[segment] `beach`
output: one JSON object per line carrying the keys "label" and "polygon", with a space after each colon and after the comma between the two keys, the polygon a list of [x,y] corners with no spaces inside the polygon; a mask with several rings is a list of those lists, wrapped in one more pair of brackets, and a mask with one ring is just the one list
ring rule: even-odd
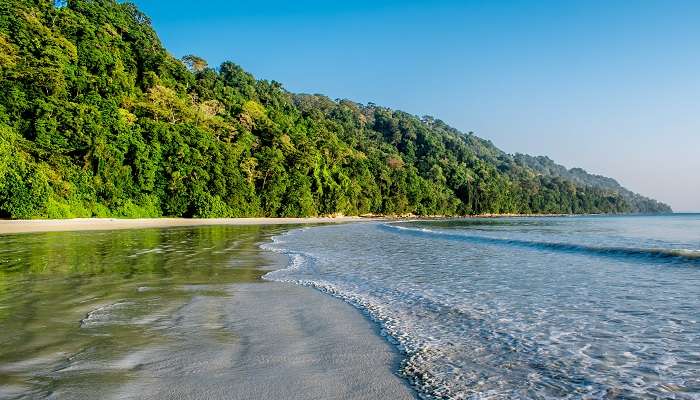
{"label": "beach", "polygon": [[0,220],[0,235],[5,234],[72,231],[87,231],[129,229],[160,228],[196,226],[227,225],[235,226],[258,225],[320,224],[327,223],[341,223],[365,221],[372,220],[377,218],[351,217],[340,216],[336,217],[285,218],[194,218],[147,218],[135,219],[101,218],[51,219],[15,220]]}
{"label": "beach", "polygon": [[[288,258],[259,248],[272,237],[304,223],[351,222],[356,218],[336,218],[330,219],[138,220],[3,221],[0,239],[2,270],[0,276],[0,344],[0,398],[129,399],[416,399],[406,380],[397,374],[401,355],[379,334],[378,327],[359,311],[340,300],[306,287],[262,280],[262,274],[287,266]],[[39,230],[43,233],[16,235],[6,233],[28,233]]]}
{"label": "beach", "polygon": [[[311,289],[289,284],[267,283],[251,283],[232,287],[232,301],[214,302],[198,299],[189,304],[178,317],[185,328],[176,349],[162,348],[149,355],[149,363],[138,369],[129,383],[115,389],[109,397],[115,399],[314,399],[411,399],[415,398],[403,379],[393,374],[398,368],[398,356],[367,319],[358,311],[338,300]],[[208,320],[199,309],[219,309],[223,326],[236,334],[235,340],[211,340]],[[205,326],[202,330],[188,329],[189,326]]]}
{"label": "beach", "polygon": [[[700,389],[698,298],[691,296],[700,281],[697,237],[699,214],[652,216],[584,216],[564,218],[478,218],[350,223],[361,219],[303,220],[267,220],[265,224],[252,224],[252,220],[180,221],[162,229],[148,224],[167,222],[127,220],[84,222],[85,227],[100,228],[126,222],[148,229],[109,229],[3,234],[0,240],[0,399],[313,399],[520,398],[608,397],[696,399]],[[56,223],[63,230],[75,221]],[[18,229],[32,224],[18,221]]]}

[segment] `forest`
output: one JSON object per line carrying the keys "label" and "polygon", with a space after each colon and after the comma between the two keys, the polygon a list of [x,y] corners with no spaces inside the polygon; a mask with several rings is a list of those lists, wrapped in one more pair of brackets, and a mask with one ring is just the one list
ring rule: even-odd
{"label": "forest", "polygon": [[179,216],[184,217],[305,216],[330,215],[461,215],[494,214],[671,212],[666,205],[628,191],[611,179],[590,175],[579,169],[569,170],[543,158],[507,154],[472,133],[462,133],[436,118],[416,116],[376,105],[288,92],[279,82],[259,80],[231,61],[214,68],[195,54],[176,59],[163,47],[149,20],[135,5],[111,0],[0,0],[0,218],[141,217]]}

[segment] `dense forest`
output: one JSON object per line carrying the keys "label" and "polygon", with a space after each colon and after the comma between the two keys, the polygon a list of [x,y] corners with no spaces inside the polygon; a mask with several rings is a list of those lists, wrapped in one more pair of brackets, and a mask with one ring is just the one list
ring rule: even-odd
{"label": "dense forest", "polygon": [[670,212],[672,211],[670,207],[655,200],[642,196],[623,187],[615,180],[611,178],[603,176],[591,174],[580,168],[574,168],[568,169],[561,165],[557,164],[546,156],[541,156],[535,157],[523,154],[516,154],[514,157],[515,162],[521,165],[532,169],[546,176],[559,177],[572,181],[581,186],[591,186],[618,193],[629,205],[634,212],[641,213],[649,213]]}
{"label": "dense forest", "polygon": [[608,178],[595,179],[581,170],[562,171],[530,156],[509,155],[471,133],[463,133],[434,118],[416,116],[371,104],[364,105],[345,100],[334,101],[324,96],[292,94],[275,81],[258,80],[231,61],[212,69],[197,55],[176,59],[163,48],[147,17],[132,4],[106,0],[0,0],[0,218],[55,218],[101,216],[138,217],[176,216],[193,217],[289,216],[384,214],[457,215],[492,213],[606,213],[671,211],[668,206],[629,192]]}

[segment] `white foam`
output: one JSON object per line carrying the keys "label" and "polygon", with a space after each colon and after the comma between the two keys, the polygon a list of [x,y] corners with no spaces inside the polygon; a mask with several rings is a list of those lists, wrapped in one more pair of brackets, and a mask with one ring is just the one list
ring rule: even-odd
{"label": "white foam", "polygon": [[[359,309],[378,324],[381,334],[405,356],[400,372],[428,399],[530,398],[558,398],[564,393],[577,393],[573,398],[603,398],[612,387],[625,395],[657,393],[665,383],[658,380],[635,380],[641,370],[655,364],[660,372],[671,378],[690,374],[679,369],[680,360],[650,358],[662,343],[635,337],[640,329],[634,328],[624,334],[617,331],[620,326],[630,329],[631,324],[642,324],[653,309],[637,312],[627,306],[626,313],[617,313],[615,306],[621,301],[610,302],[611,292],[592,285],[582,286],[569,275],[578,272],[572,263],[582,260],[582,255],[574,255],[561,267],[556,263],[568,256],[557,257],[553,264],[550,253],[525,262],[519,258],[532,253],[500,252],[488,247],[471,246],[410,235],[397,236],[371,225],[312,228],[290,231],[261,247],[290,257],[286,267],[266,274],[265,279],[309,286],[345,301]],[[696,327],[691,320],[682,319],[670,334],[682,335],[681,328]],[[646,297],[629,295],[625,302]],[[590,279],[590,271],[580,276],[575,279]],[[595,283],[608,284],[600,276]],[[645,350],[641,345],[652,345],[652,350]],[[591,265],[601,265],[596,258]]]}

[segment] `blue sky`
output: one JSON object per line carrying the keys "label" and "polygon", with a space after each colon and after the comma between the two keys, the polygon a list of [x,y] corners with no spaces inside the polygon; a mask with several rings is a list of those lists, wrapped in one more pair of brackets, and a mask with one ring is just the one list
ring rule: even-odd
{"label": "blue sky", "polygon": [[321,1],[159,1],[137,0],[137,4],[150,16],[166,47],[177,57],[195,53],[216,66],[227,59],[236,62],[259,78],[277,80],[294,92],[321,93],[333,98],[346,98],[364,103],[372,102],[420,115],[433,115],[462,130],[491,140],[505,151],[548,156],[569,167],[580,166],[591,172],[612,176],[631,189],[669,203],[678,211],[700,211],[700,22],[700,1],[596,0],[565,1],[363,1],[347,2]]}

